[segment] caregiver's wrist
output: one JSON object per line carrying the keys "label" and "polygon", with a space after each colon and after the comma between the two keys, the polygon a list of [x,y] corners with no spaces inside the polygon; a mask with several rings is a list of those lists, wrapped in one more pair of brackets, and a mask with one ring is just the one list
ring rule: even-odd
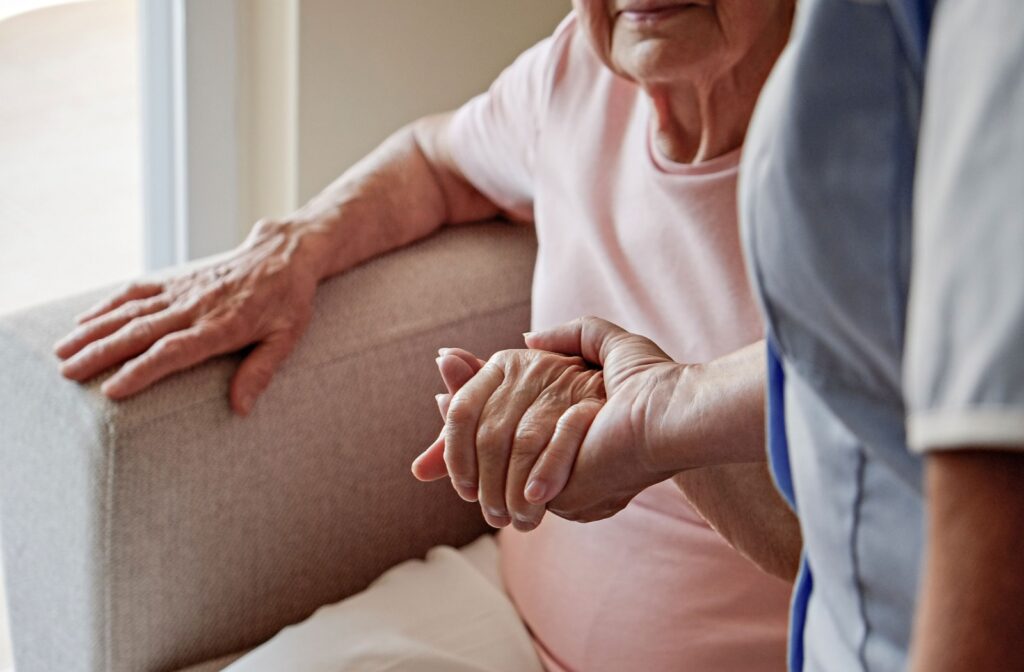
{"label": "caregiver's wrist", "polygon": [[650,407],[653,421],[648,423],[653,468],[671,476],[692,469],[765,460],[763,400],[759,377],[750,375],[741,359],[731,354],[722,359],[700,364],[674,364],[672,386],[651,395]]}
{"label": "caregiver's wrist", "polygon": [[705,365],[672,363],[671,373],[662,378],[669,383],[661,389],[652,391],[648,403],[645,439],[648,445],[651,468],[655,473],[664,474],[668,477],[691,469],[707,466],[708,455],[704,452],[707,444],[705,410],[701,408],[703,393],[707,373]]}

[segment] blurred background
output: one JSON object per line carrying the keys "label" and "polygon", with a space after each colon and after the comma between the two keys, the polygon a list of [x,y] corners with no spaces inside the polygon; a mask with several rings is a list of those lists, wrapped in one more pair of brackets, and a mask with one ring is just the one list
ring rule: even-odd
{"label": "blurred background", "polygon": [[[569,9],[569,0],[0,0],[0,314],[228,249],[239,243],[257,218],[285,214],[309,198],[398,127],[422,115],[453,108],[481,90],[522,50],[550,33]],[[0,672],[11,666],[3,596],[0,588]]]}

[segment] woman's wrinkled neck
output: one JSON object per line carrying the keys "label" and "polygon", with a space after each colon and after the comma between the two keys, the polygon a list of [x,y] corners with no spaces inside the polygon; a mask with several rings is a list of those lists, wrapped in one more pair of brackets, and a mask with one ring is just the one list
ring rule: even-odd
{"label": "woman's wrinkled neck", "polygon": [[785,46],[788,31],[783,35],[766,39],[743,58],[724,71],[713,76],[684,79],[641,85],[651,100],[654,113],[652,118],[654,143],[658,152],[673,162],[688,164],[702,163],[728,153],[742,146],[757,99],[774,63]]}
{"label": "woman's wrinkled neck", "polygon": [[736,95],[721,92],[717,95],[712,91],[688,83],[664,87],[652,87],[646,90],[652,102],[653,141],[658,152],[671,161],[682,164],[698,164],[728,153],[742,145],[753,104]]}

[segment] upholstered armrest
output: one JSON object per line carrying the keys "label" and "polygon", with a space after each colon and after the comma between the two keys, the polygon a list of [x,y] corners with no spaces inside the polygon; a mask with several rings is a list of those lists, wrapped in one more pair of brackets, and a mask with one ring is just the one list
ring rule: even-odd
{"label": "upholstered armrest", "polygon": [[486,529],[475,506],[461,502],[446,483],[420,484],[410,476],[409,463],[441,427],[433,396],[441,388],[434,361],[438,346],[461,345],[482,353],[518,345],[528,324],[530,285],[535,243],[528,228],[497,223],[448,229],[427,240],[366,264],[321,286],[311,328],[247,420],[231,415],[225,393],[238,357],[223,357],[175,376],[128,401],[113,404],[98,393],[98,381],[82,387],[59,376],[51,344],[72,326],[72,316],[107,292],[94,292],[0,318],[0,520],[17,672],[163,672],[253,646],[323,605],[360,590],[387,568],[439,544],[464,544]]}

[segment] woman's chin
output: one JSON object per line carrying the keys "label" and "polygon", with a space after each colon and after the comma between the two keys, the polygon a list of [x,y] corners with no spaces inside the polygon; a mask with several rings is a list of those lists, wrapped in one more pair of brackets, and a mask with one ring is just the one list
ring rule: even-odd
{"label": "woman's chin", "polygon": [[707,52],[702,53],[691,45],[681,45],[676,40],[656,37],[630,41],[617,42],[612,53],[612,61],[618,73],[641,85],[650,84],[666,85],[673,82],[684,83],[691,80],[699,72],[701,63],[706,61]]}

